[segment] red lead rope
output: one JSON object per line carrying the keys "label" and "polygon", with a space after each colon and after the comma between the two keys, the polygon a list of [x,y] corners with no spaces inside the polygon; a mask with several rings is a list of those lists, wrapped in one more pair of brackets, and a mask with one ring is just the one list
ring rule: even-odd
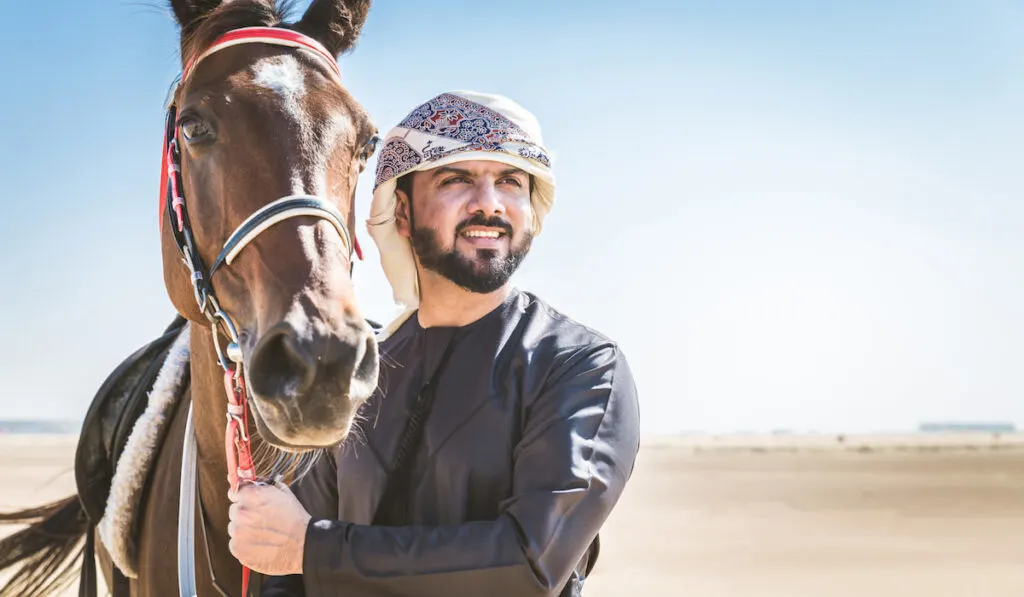
{"label": "red lead rope", "polygon": [[[248,430],[247,404],[244,381],[240,375],[236,378],[233,370],[225,370],[224,382],[228,399],[227,412],[227,421],[225,437],[225,447],[228,475],[232,491],[237,492],[240,482],[251,482],[255,480],[255,472],[251,454],[250,436]],[[242,564],[242,597],[247,596],[250,569]]]}

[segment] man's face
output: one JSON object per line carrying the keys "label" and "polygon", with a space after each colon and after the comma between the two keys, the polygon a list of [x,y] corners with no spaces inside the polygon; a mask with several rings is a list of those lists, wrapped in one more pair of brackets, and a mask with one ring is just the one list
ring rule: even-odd
{"label": "man's face", "polygon": [[412,179],[412,205],[409,209],[409,197],[399,190],[398,226],[401,233],[410,238],[414,252],[422,267],[440,274],[465,289],[480,293],[493,292],[506,283],[528,252],[532,241],[533,212],[530,200],[530,176],[523,171],[503,163],[488,161],[466,161],[415,173]]}

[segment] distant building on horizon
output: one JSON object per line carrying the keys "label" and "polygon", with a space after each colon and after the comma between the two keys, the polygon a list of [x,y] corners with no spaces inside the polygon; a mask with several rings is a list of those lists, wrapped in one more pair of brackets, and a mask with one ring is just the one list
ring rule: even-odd
{"label": "distant building on horizon", "polygon": [[940,433],[959,432],[982,433],[1016,433],[1016,426],[1012,423],[1002,423],[994,422],[990,423],[982,422],[929,422],[923,423],[919,426],[919,432],[931,433],[942,432]]}

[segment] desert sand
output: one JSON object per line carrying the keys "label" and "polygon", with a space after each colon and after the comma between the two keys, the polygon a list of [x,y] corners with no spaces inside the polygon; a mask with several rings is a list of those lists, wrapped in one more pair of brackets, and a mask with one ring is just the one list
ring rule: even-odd
{"label": "desert sand", "polygon": [[[585,585],[587,597],[670,595],[693,597],[744,596],[764,597],[917,596],[942,597],[1012,597],[1024,595],[1024,435],[957,435],[943,436],[819,436],[767,436],[652,438],[644,443],[631,483],[602,532],[602,553],[595,572]],[[0,436],[3,479],[0,489],[0,510],[36,503],[73,492],[71,464],[75,438]]]}

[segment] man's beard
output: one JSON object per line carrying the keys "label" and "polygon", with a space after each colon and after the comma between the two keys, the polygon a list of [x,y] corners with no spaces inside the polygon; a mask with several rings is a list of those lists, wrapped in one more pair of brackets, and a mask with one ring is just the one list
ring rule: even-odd
{"label": "man's beard", "polygon": [[[529,230],[518,247],[512,244],[512,227],[497,215],[489,219],[480,214],[476,214],[458,225],[456,229],[452,248],[446,251],[441,248],[436,229],[416,226],[410,217],[412,248],[422,266],[443,276],[462,288],[475,293],[490,293],[500,288],[509,280],[529,251],[532,243],[533,235]],[[475,225],[503,230],[510,243],[509,253],[502,258],[496,249],[476,249],[476,259],[468,258],[458,252],[456,245],[461,232],[467,227]]]}

